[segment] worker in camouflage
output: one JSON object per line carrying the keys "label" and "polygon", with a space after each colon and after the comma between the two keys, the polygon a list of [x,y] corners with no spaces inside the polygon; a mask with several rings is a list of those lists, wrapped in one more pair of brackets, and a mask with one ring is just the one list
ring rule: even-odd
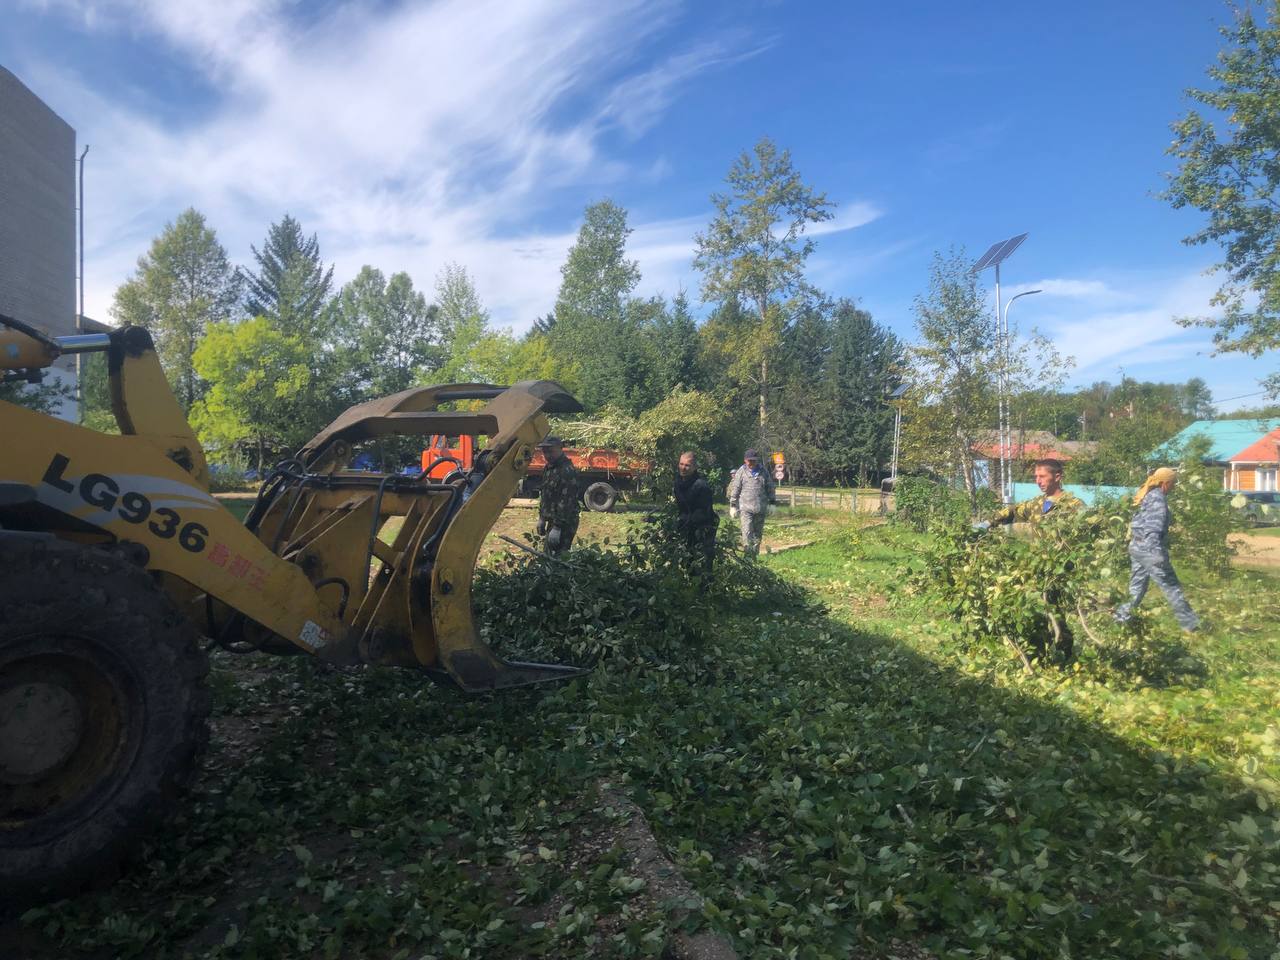
{"label": "worker in camouflage", "polygon": [[579,525],[580,501],[577,470],[564,452],[561,438],[548,436],[538,447],[543,450],[546,460],[539,499],[538,534],[545,537],[544,548],[547,556],[557,556],[569,550]]}
{"label": "worker in camouflage", "polygon": [[1131,520],[1129,552],[1131,562],[1130,601],[1116,609],[1115,618],[1120,623],[1130,622],[1133,611],[1143,600],[1150,582],[1154,581],[1168,599],[1177,621],[1185,631],[1191,632],[1200,628],[1200,621],[1188,603],[1170,560],[1168,541],[1170,514],[1167,497],[1176,484],[1177,472],[1170,468],[1158,468],[1140,487],[1134,499],[1139,508]]}
{"label": "worker in camouflage", "polygon": [[1057,513],[1075,511],[1084,506],[1083,501],[1062,488],[1063,466],[1060,460],[1044,459],[1035,462],[1034,479],[1042,494],[1019,504],[1009,506],[997,512],[985,526],[1026,522],[1037,523]]}
{"label": "worker in camouflage", "polygon": [[741,545],[748,555],[757,556],[760,550],[765,518],[774,506],[776,489],[774,481],[769,472],[762,468],[758,452],[749,448],[744,455],[744,463],[735,471],[728,493],[731,517],[737,517],[740,523]]}
{"label": "worker in camouflage", "polygon": [[[1021,523],[1039,524],[1049,518],[1078,510],[1084,506],[1083,501],[1062,488],[1063,465],[1060,460],[1044,459],[1035,462],[1034,476],[1041,493],[1034,498],[998,511],[989,521],[975,524],[975,528],[986,529],[994,525]],[[1074,654],[1074,636],[1065,616],[1056,616],[1057,627],[1056,631],[1049,616],[1038,615],[1039,627],[1032,632],[1032,642],[1038,655],[1043,655],[1051,638],[1063,662],[1069,662]],[[1061,614],[1065,598],[1059,590],[1050,588],[1046,591],[1044,597],[1047,606]]]}

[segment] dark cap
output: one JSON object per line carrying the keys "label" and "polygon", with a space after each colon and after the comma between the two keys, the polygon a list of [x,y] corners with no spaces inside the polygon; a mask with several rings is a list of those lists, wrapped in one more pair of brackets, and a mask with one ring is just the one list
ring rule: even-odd
{"label": "dark cap", "polygon": [[559,446],[563,447],[563,441],[561,438],[554,436],[548,436],[541,441],[537,446],[540,448],[544,448],[552,446]]}
{"label": "dark cap", "polygon": [[753,448],[745,451],[744,460],[748,460],[752,459],[759,460],[760,458],[758,451]]}

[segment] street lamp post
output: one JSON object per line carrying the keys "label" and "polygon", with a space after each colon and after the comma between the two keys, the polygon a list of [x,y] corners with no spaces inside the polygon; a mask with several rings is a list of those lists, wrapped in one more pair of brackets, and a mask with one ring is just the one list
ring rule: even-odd
{"label": "street lamp post", "polygon": [[901,401],[908,388],[908,384],[901,384],[890,394],[890,400],[894,401],[895,417],[891,466],[891,486],[896,484],[900,445],[902,414]]}
{"label": "street lamp post", "polygon": [[998,332],[1000,342],[1002,383],[1000,401],[1000,417],[1001,479],[1002,501],[1007,504],[1013,501],[1013,489],[1011,477],[1011,462],[1014,457],[1008,391],[1009,334],[1008,313],[1014,302],[1021,297],[1041,293],[1042,289],[1034,289],[1015,294],[1004,306]]}
{"label": "street lamp post", "polygon": [[1009,504],[1006,471],[1010,452],[1007,447],[1008,435],[1007,413],[1008,409],[1007,393],[1008,383],[1006,366],[1008,357],[1007,346],[1007,331],[1005,327],[1006,311],[1002,311],[1000,288],[1000,264],[1026,240],[1028,234],[1024,233],[992,245],[973,267],[971,273],[976,274],[989,267],[995,267],[995,282],[997,353],[999,360],[998,383],[998,428],[999,460],[1001,472],[1002,501]]}

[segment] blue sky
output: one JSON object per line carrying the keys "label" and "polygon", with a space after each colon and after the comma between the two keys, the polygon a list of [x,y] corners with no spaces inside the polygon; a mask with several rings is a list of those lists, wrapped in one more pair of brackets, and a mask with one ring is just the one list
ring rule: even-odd
{"label": "blue sky", "polygon": [[1031,3],[703,2],[275,2],[271,0],[1,0],[0,61],[52,106],[91,148],[87,164],[87,313],[105,318],[113,292],[154,235],[186,205],[202,210],[239,263],[285,211],[297,216],[345,281],[365,263],[409,274],[426,289],[444,264],[455,260],[470,269],[497,322],[522,331],[553,303],[560,265],[585,205],[607,195],[628,208],[646,293],[698,292],[691,243],[734,156],[766,133],[791,151],[801,174],[840,205],[811,262],[812,279],[833,294],[859,298],[878,320],[911,339],[911,301],[925,288],[932,251],[962,244],[974,258],[996,240],[1029,230],[1031,237],[1003,268],[1006,288],[1046,291],[1019,301],[1011,316],[1024,327],[1036,326],[1077,361],[1072,383],[1131,376],[1175,380],[1201,375],[1227,409],[1259,402],[1256,383],[1272,362],[1211,356],[1206,331],[1178,328],[1172,317],[1208,313],[1217,250],[1182,245],[1199,216],[1159,202],[1171,122],[1187,107],[1181,90],[1201,81],[1221,42],[1215,26],[1230,14],[1213,0]]}

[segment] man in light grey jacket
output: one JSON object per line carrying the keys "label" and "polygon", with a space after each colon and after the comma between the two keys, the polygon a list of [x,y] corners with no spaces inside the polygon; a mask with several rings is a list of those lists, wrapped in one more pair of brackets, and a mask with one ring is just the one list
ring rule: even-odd
{"label": "man in light grey jacket", "polygon": [[735,472],[729,488],[728,496],[731,516],[739,518],[742,547],[748,555],[757,556],[759,552],[766,514],[775,502],[775,483],[769,472],[762,467],[758,451],[749,448],[744,455],[744,463]]}

